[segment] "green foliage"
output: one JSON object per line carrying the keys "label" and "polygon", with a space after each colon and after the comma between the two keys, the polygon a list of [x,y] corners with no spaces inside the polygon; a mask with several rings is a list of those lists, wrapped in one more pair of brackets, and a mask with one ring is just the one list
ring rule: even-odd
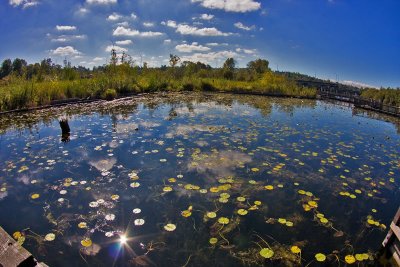
{"label": "green foliage", "polygon": [[116,98],[117,96],[117,91],[114,89],[108,89],[102,94],[102,98],[108,100],[112,100]]}
{"label": "green foliage", "polygon": [[228,70],[233,71],[235,68],[235,64],[236,66],[235,60],[233,58],[230,58],[226,59],[226,60],[223,65],[223,69],[226,70]]}
{"label": "green foliage", "polygon": [[0,81],[0,111],[47,105],[51,104],[55,100],[62,100],[74,98],[93,98],[112,99],[123,96],[146,92],[165,91],[214,91],[244,93],[254,93],[283,96],[305,97],[314,98],[317,90],[309,88],[300,88],[293,82],[284,76],[268,71],[261,73],[251,69],[235,69],[235,62],[233,58],[228,60],[224,63],[225,68],[215,69],[208,65],[198,62],[183,62],[181,66],[154,68],[147,67],[143,68],[132,66],[129,62],[129,54],[121,64],[113,64],[97,67],[91,71],[82,67],[75,67],[54,65],[50,59],[45,59],[38,63],[22,67],[24,75],[10,75],[8,79]]}
{"label": "green foliage", "polygon": [[264,59],[256,59],[258,60],[250,61],[247,65],[248,69],[257,73],[260,74],[264,73],[269,70],[269,61],[268,61]]}
{"label": "green foliage", "polygon": [[9,75],[10,73],[11,75],[12,69],[12,64],[11,59],[7,59],[3,61],[1,66],[0,73],[0,79],[5,77]]}
{"label": "green foliage", "polygon": [[400,107],[400,88],[394,89],[389,89],[391,88],[386,89],[380,88],[382,89],[375,89],[369,88],[361,91],[361,96],[366,99],[371,99],[382,102],[383,104]]}
{"label": "green foliage", "polygon": [[12,64],[12,71],[17,74],[15,75],[22,76],[23,72],[27,65],[27,63],[24,59],[15,58]]}

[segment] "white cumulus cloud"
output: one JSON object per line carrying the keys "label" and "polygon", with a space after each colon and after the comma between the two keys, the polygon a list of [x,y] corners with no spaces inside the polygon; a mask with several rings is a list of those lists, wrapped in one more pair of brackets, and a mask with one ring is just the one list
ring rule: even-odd
{"label": "white cumulus cloud", "polygon": [[230,44],[226,43],[219,43],[211,42],[213,43],[208,43],[205,45],[210,46],[227,46]]}
{"label": "white cumulus cloud", "polygon": [[86,0],[86,3],[91,4],[106,5],[112,4],[116,4],[117,2],[117,0]]}
{"label": "white cumulus cloud", "polygon": [[199,2],[203,7],[211,9],[220,9],[224,10],[228,12],[242,12],[242,13],[246,12],[255,11],[261,8],[261,3],[257,2],[253,0],[191,0],[192,3],[196,3]]}
{"label": "white cumulus cloud", "polygon": [[255,29],[255,25],[250,26],[246,26],[242,23],[240,22],[236,22],[238,23],[234,23],[234,26],[237,28],[248,31]]}
{"label": "white cumulus cloud", "polygon": [[256,54],[257,52],[257,50],[255,49],[248,49],[236,48],[236,52],[240,52],[238,53],[242,52],[246,54]]}
{"label": "white cumulus cloud", "polygon": [[228,36],[232,34],[230,33],[226,33],[222,32],[214,27],[208,28],[199,28],[194,26],[184,25],[180,24],[182,25],[178,25],[176,32],[177,32],[183,35],[188,35],[207,36]]}
{"label": "white cumulus cloud", "polygon": [[112,49],[114,49],[117,53],[126,52],[128,51],[128,49],[118,46],[116,46],[110,45],[106,47],[105,51],[107,52],[111,52]]}
{"label": "white cumulus cloud", "polygon": [[137,30],[129,28],[122,26],[118,26],[113,32],[113,36],[130,36],[149,37],[155,37],[163,35],[163,33],[159,32],[154,32],[150,31],[146,32],[141,32]]}
{"label": "white cumulus cloud", "polygon": [[75,47],[70,46],[66,46],[64,47],[59,47],[54,50],[51,50],[51,53],[56,56],[67,56],[78,55],[83,54],[74,48]]}
{"label": "white cumulus cloud", "polygon": [[9,0],[9,4],[14,7],[17,7],[22,6],[23,10],[24,9],[35,6],[39,4],[39,2],[35,0]]}
{"label": "white cumulus cloud", "polygon": [[212,65],[211,64],[216,62],[216,60],[224,60],[231,57],[233,58],[239,55],[236,52],[232,51],[217,51],[219,52],[199,53],[195,53],[191,55],[181,57],[181,61],[183,61],[200,62]]}
{"label": "white cumulus cloud", "polygon": [[61,31],[70,31],[78,29],[76,27],[76,26],[61,25],[57,25],[56,28],[56,30]]}
{"label": "white cumulus cloud", "polygon": [[148,27],[153,27],[154,25],[154,23],[152,22],[145,22],[144,21],[143,26]]}
{"label": "white cumulus cloud", "polygon": [[106,60],[102,57],[97,57],[93,58],[93,61],[101,61]]}
{"label": "white cumulus cloud", "polygon": [[50,40],[53,42],[68,42],[76,40],[82,40],[86,38],[88,36],[84,35],[61,35],[59,36]]}
{"label": "white cumulus cloud", "polygon": [[180,52],[189,53],[195,52],[196,51],[201,52],[205,52],[211,50],[209,47],[204,46],[200,45],[196,42],[191,43],[193,44],[181,44],[176,46],[175,49]]}
{"label": "white cumulus cloud", "polygon": [[107,20],[112,21],[116,21],[121,19],[122,17],[123,19],[123,16],[115,12],[111,14],[107,17]]}
{"label": "white cumulus cloud", "polygon": [[206,20],[210,20],[214,18],[214,15],[208,14],[202,14],[200,17],[200,19]]}
{"label": "white cumulus cloud", "polygon": [[186,24],[179,24],[172,20],[168,20],[166,23],[165,21],[161,22],[161,24],[173,28],[175,28],[177,33],[184,35],[206,36],[227,36],[232,35],[232,33],[228,33],[222,32],[214,27],[208,28],[200,28],[195,26],[191,26]]}
{"label": "white cumulus cloud", "polygon": [[116,41],[116,44],[119,45],[129,45],[133,43],[131,40],[122,40],[120,41]]}

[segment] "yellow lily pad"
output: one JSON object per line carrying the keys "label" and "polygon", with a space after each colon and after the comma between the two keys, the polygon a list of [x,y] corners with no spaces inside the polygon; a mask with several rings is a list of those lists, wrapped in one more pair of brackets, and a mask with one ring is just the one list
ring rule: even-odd
{"label": "yellow lily pad", "polygon": [[247,199],[244,197],[240,197],[242,196],[238,197],[237,196],[237,201],[242,202],[243,202]]}
{"label": "yellow lily pad", "polygon": [[319,253],[315,254],[315,259],[319,262],[324,262],[326,260],[326,256],[322,253]]}
{"label": "yellow lily pad", "polygon": [[297,246],[292,246],[291,248],[291,252],[295,254],[299,254],[301,251],[301,249]]}
{"label": "yellow lily pad", "polygon": [[355,254],[355,259],[358,261],[363,261],[364,259],[364,258],[363,254]]}
{"label": "yellow lily pad", "polygon": [[259,254],[263,257],[268,259],[269,258],[273,257],[274,253],[274,251],[268,248],[264,248],[260,250]]}
{"label": "yellow lily pad", "polygon": [[87,223],[85,222],[80,222],[78,225],[79,228],[84,229],[82,228],[87,228]]}
{"label": "yellow lily pad", "polygon": [[166,192],[170,192],[174,189],[171,188],[173,187],[167,186],[163,188],[163,191]]}
{"label": "yellow lily pad", "polygon": [[209,242],[211,245],[215,245],[218,241],[218,239],[214,237],[209,239]]}
{"label": "yellow lily pad", "polygon": [[17,240],[21,237],[22,237],[22,233],[19,231],[13,233],[13,237],[16,241]]}
{"label": "yellow lily pad", "polygon": [[219,202],[222,203],[227,203],[228,202],[228,198],[219,198]]}
{"label": "yellow lily pad", "polygon": [[40,197],[40,194],[36,193],[35,193],[31,195],[31,199],[36,199]]}
{"label": "yellow lily pad", "polygon": [[309,201],[308,204],[311,208],[317,208],[318,206],[318,205],[316,201]]}
{"label": "yellow lily pad", "polygon": [[81,240],[81,245],[84,247],[88,247],[92,245],[92,240],[89,238],[83,238],[85,239]]}
{"label": "yellow lily pad", "polygon": [[349,264],[353,264],[356,260],[354,256],[352,255],[346,255],[345,258],[345,262]]}
{"label": "yellow lily pad", "polygon": [[55,238],[55,234],[53,233],[49,233],[45,236],[45,240],[48,241],[53,241]]}
{"label": "yellow lily pad", "polygon": [[238,214],[243,216],[247,214],[249,212],[247,210],[243,209],[239,209],[237,212]]}
{"label": "yellow lily pad", "polygon": [[286,219],[282,218],[280,218],[279,217],[278,222],[282,224],[286,224]]}
{"label": "yellow lily pad", "polygon": [[169,223],[165,225],[164,228],[166,231],[171,232],[175,230],[176,229],[176,225],[171,223]]}
{"label": "yellow lily pad", "polygon": [[183,217],[187,217],[191,216],[192,212],[188,210],[185,210],[181,212],[181,214]]}
{"label": "yellow lily pad", "polygon": [[294,223],[290,221],[286,221],[286,226],[289,227],[293,227]]}
{"label": "yellow lily pad", "polygon": [[329,222],[328,219],[324,218],[320,218],[320,222],[324,224],[328,223]]}
{"label": "yellow lily pad", "polygon": [[208,218],[215,218],[217,214],[214,212],[207,212],[206,214]]}
{"label": "yellow lily pad", "polygon": [[229,223],[229,219],[225,217],[220,217],[218,220],[219,223],[225,225]]}

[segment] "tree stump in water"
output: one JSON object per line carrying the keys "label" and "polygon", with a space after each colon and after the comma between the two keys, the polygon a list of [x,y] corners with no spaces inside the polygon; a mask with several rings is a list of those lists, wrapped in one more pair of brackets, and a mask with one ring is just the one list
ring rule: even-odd
{"label": "tree stump in water", "polygon": [[70,140],[70,128],[67,119],[61,119],[59,122],[62,132],[61,141],[64,142],[69,142]]}

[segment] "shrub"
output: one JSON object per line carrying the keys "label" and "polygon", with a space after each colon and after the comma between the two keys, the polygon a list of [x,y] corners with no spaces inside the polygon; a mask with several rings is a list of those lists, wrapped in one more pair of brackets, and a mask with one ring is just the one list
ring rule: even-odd
{"label": "shrub", "polygon": [[112,100],[116,98],[117,97],[117,93],[115,89],[108,89],[102,94],[102,98],[108,100]]}

